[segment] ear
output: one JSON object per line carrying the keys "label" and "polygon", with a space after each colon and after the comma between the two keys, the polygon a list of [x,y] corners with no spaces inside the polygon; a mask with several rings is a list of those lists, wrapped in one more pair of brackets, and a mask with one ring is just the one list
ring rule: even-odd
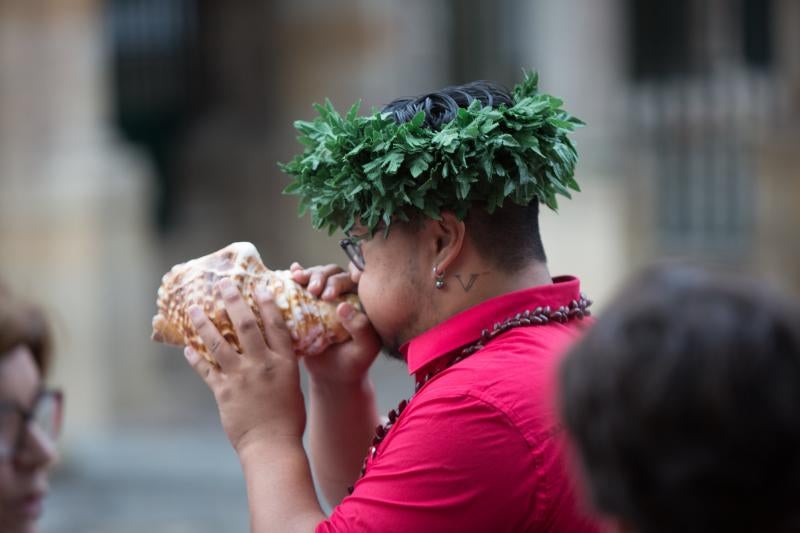
{"label": "ear", "polygon": [[441,220],[431,220],[431,230],[435,239],[435,261],[433,267],[437,268],[439,272],[446,271],[455,261],[461,253],[464,243],[466,232],[465,223],[457,218],[453,212],[446,211],[441,213]]}

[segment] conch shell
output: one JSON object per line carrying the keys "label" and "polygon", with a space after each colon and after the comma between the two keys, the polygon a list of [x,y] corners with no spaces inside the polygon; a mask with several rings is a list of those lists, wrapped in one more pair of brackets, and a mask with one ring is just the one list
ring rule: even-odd
{"label": "conch shell", "polygon": [[334,302],[319,300],[292,279],[288,270],[271,271],[265,267],[254,245],[248,242],[237,242],[208,255],[176,265],[164,275],[157,296],[158,313],[152,318],[152,340],[170,344],[191,346],[210,362],[217,364],[193,326],[187,311],[192,304],[201,306],[226,340],[241,351],[232,323],[225,309],[222,297],[213,287],[222,278],[231,278],[239,288],[245,300],[255,312],[262,334],[264,330],[254,299],[255,287],[264,286],[271,288],[275,302],[281,311],[291,335],[295,352],[298,356],[311,356],[319,354],[332,344],[347,340],[350,336],[341,324],[335,310],[340,301],[347,301],[359,308],[358,298],[353,294]]}

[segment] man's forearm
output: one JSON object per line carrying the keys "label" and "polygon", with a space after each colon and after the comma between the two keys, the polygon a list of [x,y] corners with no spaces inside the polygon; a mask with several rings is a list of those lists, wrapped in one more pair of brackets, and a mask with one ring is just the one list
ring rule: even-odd
{"label": "man's forearm", "polygon": [[366,378],[359,384],[348,386],[318,382],[312,378],[310,382],[310,421],[309,436],[314,473],[329,504],[335,506],[347,495],[347,487],[353,484],[356,480],[376,426],[379,422],[375,404],[374,390],[370,381]]}
{"label": "man's forearm", "polygon": [[240,458],[246,481],[252,533],[284,532],[297,533],[311,533],[325,517],[317,499],[306,454],[299,438],[296,442],[292,441],[269,443],[260,443],[240,453]]}

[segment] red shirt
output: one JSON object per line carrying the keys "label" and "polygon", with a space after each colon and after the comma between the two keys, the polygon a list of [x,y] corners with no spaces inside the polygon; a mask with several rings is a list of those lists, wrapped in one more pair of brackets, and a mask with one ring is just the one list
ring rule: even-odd
{"label": "red shirt", "polygon": [[[337,506],[328,520],[318,525],[317,531],[443,532],[456,531],[596,533],[599,529],[580,508],[565,466],[565,438],[556,417],[554,394],[555,374],[560,353],[581,328],[579,319],[566,323],[514,328],[488,342],[484,348],[435,376],[414,396],[367,464],[366,474],[355,485],[355,491]],[[554,278],[554,284],[519,291],[488,300],[441,323],[402,347],[411,374],[428,372],[432,363],[443,361],[480,338],[481,330],[527,309],[549,306],[554,309],[579,299],[579,280],[571,277]]]}

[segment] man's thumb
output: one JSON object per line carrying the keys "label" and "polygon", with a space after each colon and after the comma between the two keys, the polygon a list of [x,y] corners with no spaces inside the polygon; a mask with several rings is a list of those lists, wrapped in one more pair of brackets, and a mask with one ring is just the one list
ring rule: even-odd
{"label": "man's thumb", "polygon": [[371,341],[375,342],[377,337],[367,317],[363,312],[359,312],[354,305],[348,302],[341,302],[337,308],[337,314],[341,321],[343,326],[357,342]]}

